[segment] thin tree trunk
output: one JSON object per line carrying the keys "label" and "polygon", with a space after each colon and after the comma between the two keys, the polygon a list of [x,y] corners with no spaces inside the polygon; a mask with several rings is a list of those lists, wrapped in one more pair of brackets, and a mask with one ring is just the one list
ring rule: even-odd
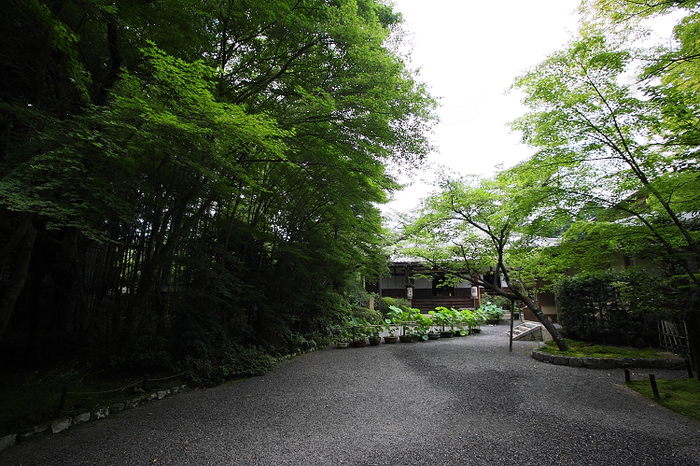
{"label": "thin tree trunk", "polygon": [[700,314],[694,310],[689,312],[686,318],[686,327],[688,332],[689,350],[692,361],[694,365],[695,373],[697,379],[700,380]]}
{"label": "thin tree trunk", "polygon": [[24,213],[19,215],[18,225],[11,239],[0,251],[0,263],[4,262],[16,248],[25,235],[25,234],[30,226],[33,214],[29,213]]}
{"label": "thin tree trunk", "polygon": [[37,232],[30,222],[24,235],[19,244],[19,255],[15,266],[4,294],[0,300],[0,341],[6,330],[12,315],[18,298],[22,291],[27,280],[33,247],[37,236]]}
{"label": "thin tree trunk", "polygon": [[514,294],[516,295],[518,299],[524,302],[537,318],[549,332],[552,336],[560,351],[565,351],[569,349],[568,345],[554,325],[544,314],[538,306],[527,296],[516,290]]}

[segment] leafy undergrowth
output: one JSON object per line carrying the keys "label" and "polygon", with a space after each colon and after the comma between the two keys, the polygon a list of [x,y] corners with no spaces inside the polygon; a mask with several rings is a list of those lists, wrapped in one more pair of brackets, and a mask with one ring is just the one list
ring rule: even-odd
{"label": "leafy undergrowth", "polygon": [[610,346],[595,343],[585,342],[569,339],[565,339],[569,347],[569,351],[560,351],[554,341],[548,341],[541,350],[548,353],[572,357],[612,358],[661,358],[676,357],[672,353],[659,349],[652,348],[638,349],[630,347]]}
{"label": "leafy undergrowth", "polygon": [[[700,422],[700,381],[696,379],[662,379],[656,380],[660,398],[659,404],[673,411],[691,418]],[[654,400],[650,380],[638,380],[627,383],[629,387],[649,399]]]}
{"label": "leafy undergrowth", "polygon": [[[77,369],[63,367],[55,370],[4,374],[0,375],[0,398],[2,405],[0,412],[0,436],[25,432],[35,427],[60,417],[92,412],[99,408],[106,407],[143,395],[185,384],[186,380],[184,376],[166,372],[149,374],[146,390],[143,390],[144,374],[127,373],[123,374],[109,374],[104,372],[86,373]],[[59,411],[62,389],[65,383],[68,388],[63,410]]]}

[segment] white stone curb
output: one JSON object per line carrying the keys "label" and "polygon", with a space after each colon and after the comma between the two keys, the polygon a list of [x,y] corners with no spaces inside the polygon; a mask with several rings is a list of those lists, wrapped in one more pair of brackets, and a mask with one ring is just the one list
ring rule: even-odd
{"label": "white stone curb", "polygon": [[102,407],[97,409],[93,412],[86,412],[73,416],[67,416],[56,419],[48,423],[36,426],[29,431],[19,434],[11,434],[0,438],[0,450],[14,446],[19,441],[26,441],[39,434],[57,434],[66,430],[73,426],[81,424],[86,422],[100,420],[124,410],[133,408],[146,403],[163,399],[167,396],[185,391],[188,389],[186,385],[181,385],[165,390],[161,390],[155,393],[136,397],[109,407]]}

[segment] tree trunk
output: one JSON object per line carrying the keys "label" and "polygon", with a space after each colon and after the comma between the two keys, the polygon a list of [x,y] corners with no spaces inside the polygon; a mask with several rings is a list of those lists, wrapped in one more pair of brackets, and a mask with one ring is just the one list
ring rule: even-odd
{"label": "tree trunk", "polygon": [[471,275],[457,274],[456,275],[468,281],[473,285],[478,286],[483,286],[506,298],[510,299],[514,309],[514,301],[517,300],[523,301],[552,336],[560,351],[565,351],[569,349],[568,345],[554,325],[544,314],[539,307],[531,300],[520,286],[516,286],[511,282],[510,277],[506,271],[505,267],[501,266],[499,270],[503,270],[507,287],[512,291],[510,293],[505,291],[494,283],[489,283],[481,278],[478,274]]}
{"label": "tree trunk", "polygon": [[700,380],[700,312],[697,308],[698,296],[698,292],[697,290],[693,293],[692,308],[686,315],[685,319],[687,332],[688,332],[689,354],[691,361],[693,364],[697,379]]}
{"label": "tree trunk", "polygon": [[17,300],[24,287],[27,280],[29,267],[32,255],[33,248],[37,235],[37,231],[30,222],[24,235],[18,245],[19,251],[17,262],[11,275],[3,296],[0,299],[0,340],[1,340],[8,325],[14,309]]}
{"label": "tree trunk", "polygon": [[552,336],[560,351],[566,351],[569,349],[568,345],[558,330],[554,325],[544,314],[539,307],[527,295],[527,294],[518,287],[513,287],[509,281],[508,286],[513,292],[517,299],[523,301]]}
{"label": "tree trunk", "polygon": [[569,349],[568,345],[558,330],[554,325],[544,314],[538,306],[530,299],[526,296],[518,298],[523,301],[534,314],[537,318],[549,332],[552,336],[560,351],[566,351]]}
{"label": "tree trunk", "polygon": [[0,249],[0,263],[4,262],[10,255],[24,238],[25,234],[30,226],[33,215],[30,213],[23,213],[19,215],[18,225],[12,237],[8,243]]}

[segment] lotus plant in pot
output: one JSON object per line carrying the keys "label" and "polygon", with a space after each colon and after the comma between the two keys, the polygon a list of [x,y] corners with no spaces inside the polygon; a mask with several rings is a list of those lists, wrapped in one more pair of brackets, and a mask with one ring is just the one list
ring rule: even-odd
{"label": "lotus plant in pot", "polygon": [[417,337],[419,341],[427,341],[430,339],[429,335],[431,329],[433,325],[433,320],[429,317],[419,312],[416,314],[414,314],[414,333]]}
{"label": "lotus plant in pot", "polygon": [[401,309],[395,306],[390,306],[388,311],[384,319],[384,329],[387,331],[388,335],[384,337],[384,341],[389,344],[396,343],[399,337],[396,335],[399,326],[401,322],[401,316],[402,312]]}
{"label": "lotus plant in pot", "polygon": [[479,326],[479,321],[475,312],[469,309],[459,310],[460,317],[460,321],[462,326],[462,331],[465,332],[465,331],[469,334],[475,333],[474,329]]}
{"label": "lotus plant in pot", "polygon": [[436,340],[441,338],[441,325],[439,325],[435,318],[435,311],[430,311],[431,318],[432,324],[428,332],[428,336],[429,340]]}
{"label": "lotus plant in pot", "polygon": [[419,340],[420,336],[416,330],[417,324],[420,319],[420,310],[415,308],[405,307],[404,308],[401,313],[401,321],[403,329],[403,332],[399,339],[403,342],[414,342]]}
{"label": "lotus plant in pot", "polygon": [[336,347],[341,349],[349,347],[351,337],[350,333],[347,327],[343,326],[336,329],[334,333],[336,343]]}
{"label": "lotus plant in pot", "polygon": [[487,317],[486,322],[493,325],[497,324],[501,322],[506,311],[497,305],[489,302],[488,304],[482,305],[480,309]]}
{"label": "lotus plant in pot", "polygon": [[350,331],[351,335],[352,345],[356,347],[362,347],[366,346],[367,342],[366,338],[367,336],[366,326],[361,322],[357,319],[353,317],[351,320],[351,324]]}
{"label": "lotus plant in pot", "polygon": [[370,345],[375,346],[381,344],[381,334],[382,326],[369,324],[367,327],[367,334]]}
{"label": "lotus plant in pot", "polygon": [[468,326],[469,328],[469,314],[471,311],[466,309],[462,310],[454,310],[454,328],[455,336],[459,337],[463,336],[467,336],[469,333]]}
{"label": "lotus plant in pot", "polygon": [[453,336],[454,332],[452,329],[453,322],[451,310],[443,306],[435,307],[435,311],[429,311],[432,316],[434,323],[441,328],[441,336],[444,338],[448,338]]}

